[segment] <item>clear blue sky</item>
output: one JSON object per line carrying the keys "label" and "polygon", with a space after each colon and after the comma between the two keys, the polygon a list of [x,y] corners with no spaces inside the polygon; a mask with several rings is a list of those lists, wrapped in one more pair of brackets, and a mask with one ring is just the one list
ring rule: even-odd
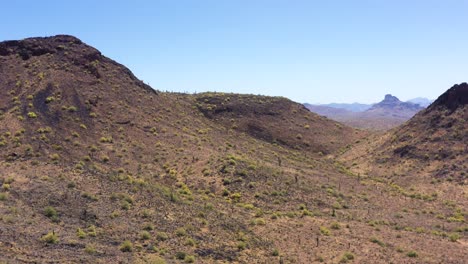
{"label": "clear blue sky", "polygon": [[70,34],[97,48],[105,55],[127,66],[141,79],[160,90],[196,92],[217,91],[285,96],[299,102],[323,103],[334,102],[379,102],[385,93],[391,93],[404,100],[419,96],[436,98],[453,84],[468,80],[468,1],[432,0],[345,0],[341,1],[285,0],[183,0],[81,1],[19,0],[1,2],[0,40],[22,39],[27,37]]}

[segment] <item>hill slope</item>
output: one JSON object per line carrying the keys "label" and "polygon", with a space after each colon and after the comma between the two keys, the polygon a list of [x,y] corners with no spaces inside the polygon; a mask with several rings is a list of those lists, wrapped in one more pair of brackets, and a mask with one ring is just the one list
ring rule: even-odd
{"label": "hill slope", "polygon": [[[378,263],[398,262],[457,263],[465,254],[463,221],[453,222],[427,214],[415,214],[422,207],[430,208],[436,214],[451,216],[454,209],[443,202],[450,199],[445,192],[437,191],[437,197],[429,200],[406,197],[380,178],[354,174],[333,158],[348,149],[366,134],[308,112],[301,106],[283,98],[228,94],[206,94],[192,95],[156,92],[138,80],[128,69],[104,56],[97,50],[69,35],[0,42],[0,186],[0,260],[9,263],[236,263],[300,263],[348,261]],[[462,200],[458,198],[449,205],[459,208]],[[433,190],[421,190],[416,187],[415,191],[430,195]],[[458,185],[446,185],[461,193]],[[452,243],[446,236],[457,234]]]}
{"label": "hill slope", "polygon": [[468,142],[468,111],[467,107],[468,97],[468,86],[465,82],[461,84],[455,85],[443,94],[425,110],[419,113],[406,123],[391,133],[391,138],[385,141],[379,149],[382,152],[378,154],[379,160],[383,163],[387,158],[390,163],[396,164],[401,163],[402,159],[413,164],[416,168],[420,168],[434,176],[445,178],[452,178],[461,181],[466,181],[467,177],[466,173],[467,169],[468,151],[466,142]]}

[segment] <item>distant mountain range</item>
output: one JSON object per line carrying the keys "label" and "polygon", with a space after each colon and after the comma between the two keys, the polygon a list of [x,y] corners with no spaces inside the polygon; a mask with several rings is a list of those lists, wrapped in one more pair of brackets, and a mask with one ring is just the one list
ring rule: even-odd
{"label": "distant mountain range", "polygon": [[361,112],[366,110],[373,106],[372,105],[372,104],[350,103],[352,104],[342,103],[329,103],[331,104],[326,104],[316,105],[319,106],[330,107],[338,109],[344,109],[348,111],[355,112]]}
{"label": "distant mountain range", "polygon": [[[375,104],[366,104],[354,102],[355,103],[340,103],[318,104],[310,104],[306,103],[303,105],[309,105],[318,106],[329,107],[339,109],[344,109],[348,111],[355,112],[362,112],[367,110],[373,106]],[[406,101],[406,102],[416,104],[421,106],[422,107],[426,107],[430,105],[434,100],[432,100],[422,97],[418,97]]]}
{"label": "distant mountain range", "polygon": [[403,123],[430,104],[431,100],[424,98],[418,98],[412,99],[406,102],[402,102],[396,97],[388,93],[381,102],[374,104],[362,104],[358,103],[346,104],[340,104],[334,103],[323,105],[304,104],[309,110],[316,113],[357,128],[360,128],[376,130],[385,130],[390,129]]}
{"label": "distant mountain range", "polygon": [[408,102],[416,104],[418,104],[423,107],[427,107],[435,100],[431,100],[426,98],[420,97],[416,97],[418,98],[414,98],[407,101]]}

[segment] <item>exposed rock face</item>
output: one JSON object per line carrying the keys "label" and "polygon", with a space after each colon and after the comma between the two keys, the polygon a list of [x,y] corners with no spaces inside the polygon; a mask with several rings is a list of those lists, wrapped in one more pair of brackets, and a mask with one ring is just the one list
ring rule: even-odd
{"label": "exposed rock face", "polygon": [[54,56],[56,62],[69,63],[81,67],[86,71],[89,72],[98,79],[102,77],[97,63],[109,63],[123,71],[135,84],[151,92],[156,93],[156,91],[135,77],[132,72],[120,64],[102,55],[100,51],[84,43],[79,39],[73,36],[65,35],[58,35],[50,37],[41,37],[29,38],[21,40],[15,40],[0,42],[0,57],[7,57],[13,55],[19,56],[25,62],[29,61],[31,58],[45,55]]}
{"label": "exposed rock face", "polygon": [[[64,50],[66,44],[72,43],[77,44],[82,44],[81,40],[75,37],[67,35],[56,35],[58,36],[43,38],[30,38],[22,40],[5,41],[0,43],[0,56],[7,56],[13,54],[18,54],[23,60],[27,60],[34,56],[40,56],[48,53],[53,54],[60,50]],[[95,58],[93,59],[98,59],[100,56],[100,52],[94,49]]]}
{"label": "exposed rock face", "polygon": [[444,107],[448,109],[453,112],[458,108],[468,104],[468,84],[465,82],[460,84],[456,84],[438,98],[433,104],[429,106],[428,111],[432,111],[434,109],[438,107]]}

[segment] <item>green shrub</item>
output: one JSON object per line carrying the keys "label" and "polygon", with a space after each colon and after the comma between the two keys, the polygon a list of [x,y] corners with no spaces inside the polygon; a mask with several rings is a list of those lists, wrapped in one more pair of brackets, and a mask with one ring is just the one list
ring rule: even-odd
{"label": "green shrub", "polygon": [[326,235],[324,236],[329,236],[331,235],[331,231],[327,228],[323,226],[321,226],[320,229],[321,234]]}
{"label": "green shrub", "polygon": [[374,237],[373,237],[369,240],[373,243],[375,243],[383,247],[385,246],[385,243]]}
{"label": "green shrub", "polygon": [[86,238],[87,234],[80,228],[78,228],[76,234],[77,232],[77,236],[82,239]]}
{"label": "green shrub", "polygon": [[154,225],[150,223],[148,223],[143,226],[143,230],[149,231],[154,230]]}
{"label": "green shrub", "polygon": [[59,241],[58,237],[54,232],[50,232],[45,235],[41,237],[41,240],[47,243],[52,244],[57,244]]}
{"label": "green shrub", "polygon": [[176,231],[176,235],[180,237],[182,236],[186,236],[187,234],[186,230],[185,229],[181,227],[180,229],[179,227]]}
{"label": "green shrub", "polygon": [[51,206],[47,206],[44,210],[44,214],[45,216],[50,218],[50,219],[54,220],[58,218],[58,214],[55,208]]}
{"label": "green shrub", "polygon": [[167,234],[164,232],[157,232],[156,237],[156,239],[160,241],[164,241],[168,239],[169,238]]}
{"label": "green shrub", "polygon": [[121,202],[121,209],[125,210],[129,210],[131,208],[131,204],[128,202],[124,200],[124,201]]}
{"label": "green shrub", "polygon": [[50,159],[53,161],[56,161],[60,159],[60,158],[59,154],[55,153],[55,154],[50,155]]}
{"label": "green shrub", "polygon": [[330,229],[339,230],[341,228],[340,224],[337,222],[333,222],[330,227],[332,228]]}
{"label": "green shrub", "polygon": [[175,259],[184,260],[187,255],[185,252],[176,252],[175,256],[177,258]]}
{"label": "green shrub", "polygon": [[97,235],[97,231],[95,226],[94,225],[90,225],[88,228],[87,236],[88,235],[94,237],[98,236]]}
{"label": "green shrub", "polygon": [[460,235],[456,233],[453,233],[449,235],[449,240],[452,242],[456,242],[459,238],[460,240]]}
{"label": "green shrub", "polygon": [[408,257],[415,258],[418,256],[417,252],[413,251],[409,251],[407,254]]}
{"label": "green shrub", "polygon": [[87,244],[85,247],[85,252],[89,254],[95,254],[97,251],[93,245]]}
{"label": "green shrub", "polygon": [[33,112],[28,112],[27,116],[30,118],[37,118],[37,114]]}
{"label": "green shrub", "polygon": [[151,239],[150,238],[151,236],[149,232],[147,231],[142,231],[140,234],[140,239],[145,240]]}
{"label": "green shrub", "polygon": [[73,106],[69,106],[67,109],[68,112],[74,112],[78,111],[77,107]]}
{"label": "green shrub", "polygon": [[193,247],[194,246],[196,245],[195,240],[191,238],[187,238],[185,241],[184,245]]}
{"label": "green shrub", "polygon": [[55,97],[51,96],[50,96],[45,99],[45,103],[50,103],[54,101],[55,101]]}
{"label": "green shrub", "polygon": [[195,261],[195,257],[191,255],[186,255],[184,259],[184,262],[187,263],[194,263]]}
{"label": "green shrub", "polygon": [[258,225],[262,225],[262,226],[266,225],[266,223],[265,219],[261,218],[257,218],[256,220],[255,218],[255,224]]}
{"label": "green shrub", "polygon": [[247,245],[245,242],[241,241],[239,241],[237,245],[238,250],[242,250],[246,249]]}
{"label": "green shrub", "polygon": [[350,252],[345,252],[340,261],[340,263],[346,263],[350,260],[353,260],[354,259],[354,255]]}
{"label": "green shrub", "polygon": [[131,241],[127,240],[123,242],[120,246],[120,250],[123,252],[132,252],[133,250],[133,245]]}
{"label": "green shrub", "polygon": [[0,201],[4,201],[7,200],[8,196],[7,193],[0,193]]}

